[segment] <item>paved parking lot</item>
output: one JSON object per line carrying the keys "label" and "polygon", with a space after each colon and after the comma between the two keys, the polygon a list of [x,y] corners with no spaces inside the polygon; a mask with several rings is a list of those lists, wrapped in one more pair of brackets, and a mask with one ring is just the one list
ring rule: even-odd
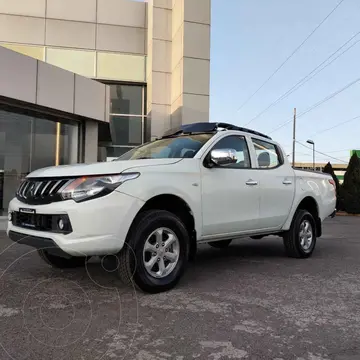
{"label": "paved parking lot", "polygon": [[90,263],[87,268],[70,271],[53,270],[40,260],[31,248],[13,244],[0,232],[0,360],[45,359],[83,360],[94,359],[182,360],[191,359],[273,359],[322,360],[327,359],[360,360],[360,218],[340,217],[326,222],[324,237],[319,242],[313,258],[305,260],[290,259],[284,256],[282,243],[277,237],[258,240],[236,240],[227,250],[217,250],[205,245],[201,246],[197,262],[191,265],[186,275],[177,288],[171,292],[155,295],[145,295],[130,288],[120,287],[114,274],[105,272],[100,263]]}

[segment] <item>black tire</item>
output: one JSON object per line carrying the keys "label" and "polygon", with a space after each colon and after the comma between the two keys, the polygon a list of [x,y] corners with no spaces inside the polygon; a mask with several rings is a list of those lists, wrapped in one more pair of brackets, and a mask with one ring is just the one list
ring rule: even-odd
{"label": "black tire", "polygon": [[[307,258],[311,256],[315,248],[316,244],[316,226],[315,221],[312,215],[308,211],[299,209],[295,214],[290,228],[283,236],[283,241],[286,253],[289,257],[298,258]],[[305,222],[309,222],[311,226],[312,240],[310,245],[308,249],[306,249],[301,245],[300,230],[301,225]]]}
{"label": "black tire", "polygon": [[71,268],[75,268],[85,266],[86,261],[90,258],[82,257],[74,257],[66,258],[58,256],[51,254],[47,251],[39,248],[38,253],[42,260],[43,260],[49,265],[56,268],[62,269]]}
{"label": "black tire", "polygon": [[231,244],[232,240],[223,240],[221,241],[209,242],[208,244],[212,247],[219,249],[223,249],[228,247]]}
{"label": "black tire", "polygon": [[[126,284],[133,282],[141,290],[148,293],[158,293],[170,290],[177,284],[184,272],[189,258],[190,240],[188,232],[182,221],[175,215],[167,211],[159,210],[150,210],[140,214],[135,221],[130,230],[123,248],[118,255],[119,257],[119,263],[118,274],[121,280]],[[149,236],[159,228],[166,228],[172,231],[176,236],[179,241],[179,257],[175,268],[166,276],[161,278],[157,278],[153,276],[146,270],[143,259],[143,252],[144,246]]]}

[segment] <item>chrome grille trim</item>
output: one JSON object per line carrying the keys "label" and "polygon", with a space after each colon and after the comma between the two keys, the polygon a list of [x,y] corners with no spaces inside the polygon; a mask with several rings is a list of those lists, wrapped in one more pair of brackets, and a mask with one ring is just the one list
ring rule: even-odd
{"label": "chrome grille trim", "polygon": [[20,185],[18,189],[17,194],[19,194],[23,191],[22,190],[26,183],[26,179],[25,181],[23,181]]}
{"label": "chrome grille trim", "polygon": [[21,202],[34,205],[41,204],[48,204],[54,202],[62,201],[61,191],[70,183],[75,179],[56,179],[37,178],[39,179],[26,178],[20,185],[16,193],[16,196]]}
{"label": "chrome grille trim", "polygon": [[49,180],[47,183],[46,181],[46,183],[42,190],[40,194],[41,196],[44,195],[44,194],[46,190],[49,186],[51,183]]}
{"label": "chrome grille trim", "polygon": [[34,191],[34,196],[36,197],[37,194],[40,187],[43,183],[44,182],[40,181],[35,184],[37,184]]}
{"label": "chrome grille trim", "polygon": [[29,187],[31,183],[30,181],[26,181],[25,186],[23,187],[20,195],[25,198],[26,198],[26,192]]}
{"label": "chrome grille trim", "polygon": [[56,182],[54,186],[50,189],[49,194],[49,195],[53,194],[53,193],[55,189],[62,181],[63,180],[60,180]]}

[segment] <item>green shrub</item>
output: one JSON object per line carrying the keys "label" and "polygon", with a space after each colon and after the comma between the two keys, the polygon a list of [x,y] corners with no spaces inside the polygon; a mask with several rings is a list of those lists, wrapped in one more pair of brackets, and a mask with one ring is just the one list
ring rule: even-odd
{"label": "green shrub", "polygon": [[324,166],[323,172],[328,174],[331,175],[335,183],[336,187],[337,200],[336,207],[337,210],[344,210],[343,207],[340,197],[340,184],[338,179],[336,175],[330,162],[328,162],[325,167]]}
{"label": "green shrub", "polygon": [[360,214],[360,161],[355,152],[351,158],[344,177],[344,181],[340,189],[339,197],[340,201],[343,205],[345,211],[352,214]]}

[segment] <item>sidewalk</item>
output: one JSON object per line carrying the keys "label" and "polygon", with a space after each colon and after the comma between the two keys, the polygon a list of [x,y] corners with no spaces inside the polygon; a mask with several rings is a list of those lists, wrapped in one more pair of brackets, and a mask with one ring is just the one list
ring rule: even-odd
{"label": "sidewalk", "polygon": [[351,214],[341,211],[340,211],[336,213],[336,216],[347,216],[360,217],[360,214]]}

